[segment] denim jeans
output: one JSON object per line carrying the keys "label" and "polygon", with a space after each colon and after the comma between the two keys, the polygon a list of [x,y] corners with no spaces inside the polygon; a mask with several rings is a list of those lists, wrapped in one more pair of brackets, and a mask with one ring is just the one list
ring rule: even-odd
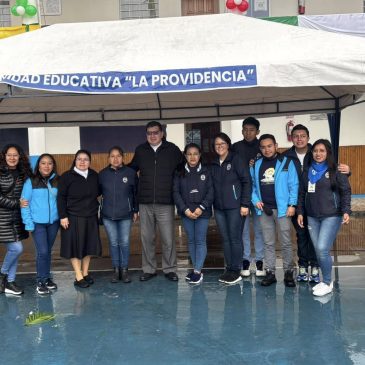
{"label": "denim jeans", "polygon": [[195,271],[201,272],[207,253],[207,248],[206,239],[209,220],[208,218],[199,218],[195,220],[184,216],[182,218],[182,222],[188,238],[188,244],[189,252],[192,262]]}
{"label": "denim jeans", "polygon": [[3,264],[1,269],[1,273],[4,274],[8,275],[7,281],[11,282],[15,281],[18,260],[23,251],[23,246],[21,241],[15,241],[17,242],[8,243],[6,244],[7,248],[7,250],[6,254],[4,258]]}
{"label": "denim jeans", "polygon": [[332,262],[332,258],[330,254],[330,251],[333,245],[334,241],[341,226],[342,218],[341,216],[337,216],[324,218],[316,218],[308,216],[308,228],[316,253],[319,264],[322,272],[323,280],[326,284],[330,284],[331,280]]}
{"label": "denim jeans", "polygon": [[300,227],[297,222],[298,215],[296,213],[292,218],[292,222],[296,231],[297,243],[298,266],[308,268],[309,265],[317,267],[318,265],[317,259],[314,247],[308,229],[308,220],[306,215],[303,216],[304,222],[304,228]]}
{"label": "denim jeans", "polygon": [[243,245],[243,260],[251,261],[251,249],[250,226],[250,220],[252,219],[253,223],[254,235],[255,261],[263,261],[264,257],[264,242],[263,238],[261,225],[260,223],[259,216],[257,216],[255,208],[252,205],[250,208],[251,217],[250,215],[246,216],[242,235]]}
{"label": "denim jeans", "polygon": [[59,227],[59,221],[57,221],[52,224],[43,224],[35,223],[34,228],[32,235],[36,248],[36,254],[37,282],[45,283],[46,279],[51,278],[50,267],[51,269],[51,260],[52,248],[56,238]]}
{"label": "denim jeans", "polygon": [[108,236],[109,241],[110,253],[112,261],[113,268],[128,268],[129,259],[130,243],[130,235],[132,220],[130,219],[113,220],[103,217],[103,221],[106,232]]}
{"label": "denim jeans", "polygon": [[245,218],[240,215],[240,207],[235,209],[231,209],[221,210],[215,209],[214,213],[217,224],[221,235],[223,240],[224,257],[225,259],[227,270],[234,271],[240,271],[242,264],[242,227],[243,227]]}

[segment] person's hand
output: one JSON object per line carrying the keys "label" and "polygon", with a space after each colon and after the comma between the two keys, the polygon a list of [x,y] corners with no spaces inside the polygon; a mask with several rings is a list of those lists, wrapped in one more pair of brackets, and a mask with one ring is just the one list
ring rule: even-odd
{"label": "person's hand", "polygon": [[69,221],[67,217],[65,218],[64,218],[60,220],[60,225],[63,227],[61,228],[68,229],[69,225]]}
{"label": "person's hand", "polygon": [[249,208],[245,207],[241,207],[240,210],[240,215],[243,216],[247,216],[249,212]]}
{"label": "person's hand", "polygon": [[338,171],[344,174],[348,174],[346,175],[350,174],[350,167],[348,165],[340,163],[338,166]]}
{"label": "person's hand", "polygon": [[298,215],[297,220],[298,225],[302,228],[304,228],[304,222],[303,215]]}
{"label": "person's hand", "polygon": [[29,201],[23,198],[20,198],[19,200],[20,204],[20,208],[28,207],[29,203],[27,202]]}
{"label": "person's hand", "polygon": [[286,215],[287,217],[291,217],[295,215],[295,207],[289,206],[287,209]]}
{"label": "person's hand", "polygon": [[350,218],[349,214],[348,213],[344,213],[343,215],[342,224],[349,224]]}
{"label": "person's hand", "polygon": [[193,213],[195,216],[197,218],[201,216],[203,212],[201,208],[197,207]]}
{"label": "person's hand", "polygon": [[253,166],[255,162],[254,158],[253,160],[252,158],[249,162],[249,167],[253,167]]}
{"label": "person's hand", "polygon": [[138,213],[133,213],[133,221],[134,223],[138,221],[139,215]]}
{"label": "person's hand", "polygon": [[197,218],[194,213],[191,212],[190,209],[187,209],[185,212],[185,214],[188,218],[193,219],[197,219]]}
{"label": "person's hand", "polygon": [[261,202],[256,203],[256,207],[262,211],[263,209],[264,203],[260,201]]}

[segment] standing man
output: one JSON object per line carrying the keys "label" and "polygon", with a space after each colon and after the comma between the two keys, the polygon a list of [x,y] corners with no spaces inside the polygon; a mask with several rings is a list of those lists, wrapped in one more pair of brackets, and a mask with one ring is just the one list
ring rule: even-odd
{"label": "standing man", "polygon": [[275,252],[276,236],[275,232],[277,231],[282,250],[282,254],[284,270],[284,282],[287,287],[295,287],[295,282],[293,276],[293,255],[290,229],[291,231],[291,217],[294,216],[297,203],[299,182],[298,177],[294,163],[286,157],[280,156],[277,151],[278,146],[274,136],[270,134],[264,134],[259,138],[260,148],[263,157],[255,162],[254,166],[250,168],[253,180],[252,203],[255,205],[257,214],[259,215],[265,244],[265,255],[266,277],[262,280],[261,285],[268,286],[276,282],[275,270],[276,268],[276,256]]}
{"label": "standing man", "polygon": [[[296,231],[297,241],[297,250],[299,271],[297,277],[297,282],[305,282],[309,281],[315,283],[319,283],[320,279],[319,274],[319,267],[315,251],[308,229],[307,217],[304,213],[303,219],[304,227],[300,227],[297,222],[297,213],[291,218]],[[311,162],[311,145],[309,142],[309,129],[303,125],[299,124],[292,129],[291,134],[293,145],[292,147],[283,153],[283,155],[291,158],[295,165],[299,177],[301,176],[303,169],[309,167]],[[338,170],[345,174],[350,174],[350,169],[348,165],[342,164],[338,164]],[[311,273],[309,275],[308,269],[310,265],[311,269]]]}
{"label": "standing man", "polygon": [[136,148],[134,157],[129,166],[140,172],[139,181],[138,194],[142,248],[142,267],[143,273],[140,277],[140,281],[147,281],[156,276],[157,265],[155,247],[156,228],[158,228],[161,237],[162,253],[162,269],[166,278],[172,281],[178,281],[178,277],[176,273],[177,269],[174,224],[175,213],[174,209],[172,191],[173,178],[175,169],[182,159],[182,154],[178,147],[174,144],[166,141],[160,122],[152,121],[147,124],[146,129],[147,142],[140,145]]}
{"label": "standing man", "polygon": [[[263,270],[264,248],[264,242],[260,222],[253,205],[251,203],[250,207],[250,214],[246,218],[244,225],[242,236],[243,246],[243,258],[241,274],[242,276],[246,277],[250,276],[251,252],[250,223],[250,215],[253,221],[254,235],[255,261],[256,276],[265,276],[265,271]],[[257,158],[261,157],[261,152],[260,152],[258,136],[260,132],[260,122],[255,118],[251,116],[242,121],[242,130],[243,140],[240,141],[233,144],[232,149],[234,152],[238,153],[241,158],[245,163],[245,167],[252,166]]]}

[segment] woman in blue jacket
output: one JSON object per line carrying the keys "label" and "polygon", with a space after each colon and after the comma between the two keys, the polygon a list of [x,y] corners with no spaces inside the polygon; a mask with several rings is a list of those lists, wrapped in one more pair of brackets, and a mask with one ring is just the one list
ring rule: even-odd
{"label": "woman in blue jacket", "polygon": [[59,219],[57,205],[57,190],[58,178],[56,165],[56,161],[52,155],[45,153],[40,156],[36,164],[34,177],[30,178],[25,182],[22,193],[22,198],[28,202],[28,206],[21,208],[21,213],[23,222],[27,231],[31,232],[36,248],[37,255],[36,259],[37,277],[37,293],[42,295],[49,294],[51,289],[57,289],[57,285],[53,282],[51,272],[51,257],[52,249],[59,227]]}
{"label": "woman in blue jacket", "polygon": [[332,148],[330,142],[324,139],[319,139],[312,145],[312,154],[313,160],[308,169],[303,171],[300,189],[298,207],[298,223],[300,227],[304,228],[304,222],[303,215],[307,213],[308,219],[308,229],[316,251],[322,273],[323,281],[313,287],[313,295],[318,296],[323,296],[332,292],[333,288],[333,283],[331,279],[332,263],[330,252],[338,232],[342,224],[348,224],[350,220],[351,208],[351,188],[348,180],[348,176],[339,172],[332,153]]}
{"label": "woman in blue jacket", "polygon": [[181,216],[182,222],[188,238],[188,247],[194,270],[185,277],[192,284],[198,284],[202,282],[203,278],[202,270],[207,253],[207,248],[206,239],[209,220],[212,214],[212,206],[214,194],[211,176],[209,170],[201,162],[201,149],[196,143],[189,143],[184,150],[184,161],[176,173],[174,178],[173,191],[174,201],[176,205],[178,212]]}
{"label": "woman in blue jacket", "polygon": [[109,165],[99,173],[99,182],[100,192],[102,196],[102,204],[101,215],[105,229],[109,238],[110,250],[114,272],[110,282],[115,283],[121,280],[125,283],[130,283],[131,281],[128,271],[130,244],[130,235],[132,220],[135,222],[138,216],[138,208],[136,196],[136,192],[138,180],[136,173],[133,169],[123,165],[123,150],[118,146],[114,146],[109,151]]}
{"label": "woman in blue jacket", "polygon": [[214,148],[217,155],[216,159],[213,161],[211,170],[212,172],[214,191],[214,210],[215,218],[223,240],[224,255],[226,266],[226,271],[220,276],[219,281],[227,284],[234,284],[241,280],[240,272],[242,264],[242,231],[245,218],[249,211],[251,196],[251,182],[248,168],[239,156],[230,150],[231,146],[231,139],[224,133],[218,133],[214,139]]}

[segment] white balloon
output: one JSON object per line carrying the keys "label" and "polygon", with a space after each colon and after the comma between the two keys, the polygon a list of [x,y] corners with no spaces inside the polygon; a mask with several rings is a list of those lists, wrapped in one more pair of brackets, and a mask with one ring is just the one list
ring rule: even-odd
{"label": "white balloon", "polygon": [[237,6],[241,4],[242,2],[242,0],[234,0],[235,5],[237,5]]}
{"label": "white balloon", "polygon": [[22,6],[17,6],[16,11],[20,16],[23,16],[25,13],[25,8]]}

